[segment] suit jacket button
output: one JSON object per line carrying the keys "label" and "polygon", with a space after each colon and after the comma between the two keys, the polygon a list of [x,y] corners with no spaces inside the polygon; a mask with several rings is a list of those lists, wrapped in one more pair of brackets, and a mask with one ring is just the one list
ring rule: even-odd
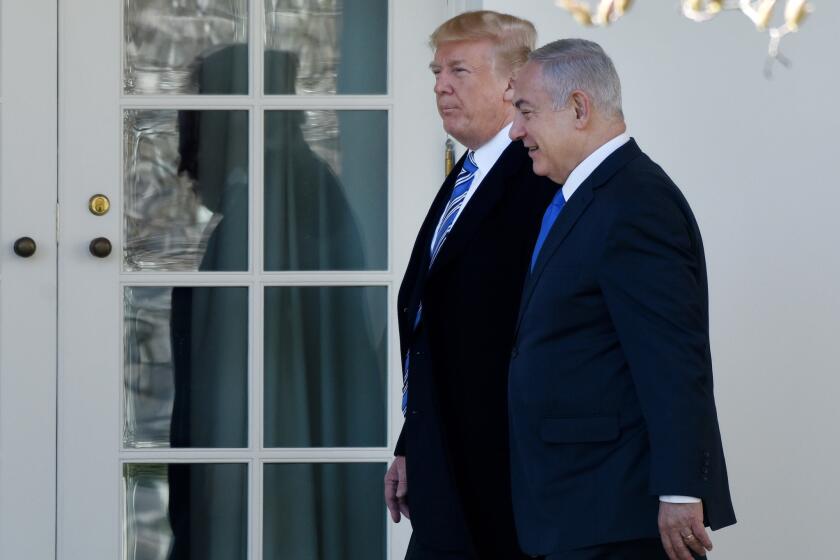
{"label": "suit jacket button", "polygon": [[403,313],[408,313],[409,309],[408,307],[403,307],[402,310]]}
{"label": "suit jacket button", "polygon": [[415,356],[420,356],[422,354],[421,351],[417,350],[419,351],[415,351]]}

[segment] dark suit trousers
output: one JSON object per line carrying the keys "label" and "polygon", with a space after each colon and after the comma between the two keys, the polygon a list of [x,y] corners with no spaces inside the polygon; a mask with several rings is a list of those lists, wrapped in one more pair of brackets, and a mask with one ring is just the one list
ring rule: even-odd
{"label": "dark suit trousers", "polygon": [[478,560],[480,559],[469,551],[436,550],[428,547],[422,544],[416,539],[415,534],[412,534],[406,555],[404,560]]}
{"label": "dark suit trousers", "polygon": [[[614,543],[554,554],[546,556],[543,560],[669,560],[660,540],[661,539],[646,539]],[[694,558],[706,558],[704,557],[694,556]]]}
{"label": "dark suit trousers", "polygon": [[[669,560],[659,539],[642,539],[579,549],[545,556],[535,557],[536,560]],[[443,551],[431,549],[423,545],[412,534],[405,560],[508,560],[506,559],[481,559],[467,551]],[[692,554],[695,559],[705,559],[706,558]]]}

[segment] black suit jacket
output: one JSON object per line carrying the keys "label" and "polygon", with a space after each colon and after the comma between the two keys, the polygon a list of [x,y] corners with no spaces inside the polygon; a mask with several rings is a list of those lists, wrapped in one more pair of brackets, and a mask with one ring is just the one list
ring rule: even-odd
{"label": "black suit jacket", "polygon": [[[519,302],[527,266],[543,213],[558,186],[533,174],[530,159],[521,142],[513,142],[500,156],[462,212],[430,269],[430,243],[462,165],[463,157],[444,182],[420,230],[398,295],[401,356],[411,351],[407,416],[395,454],[406,455],[410,513],[415,536],[425,546],[441,550],[473,548],[480,558],[516,558],[518,554],[511,506],[507,425],[507,367]],[[415,330],[414,321],[421,301],[423,308],[421,321]]]}
{"label": "black suit jacket", "polygon": [[631,140],[608,157],[573,194],[552,228],[525,285],[510,368],[509,388],[511,423],[512,478],[516,524],[522,548],[530,554],[544,554],[616,541],[658,536],[657,519],[660,494],[702,497],[708,524],[715,529],[735,523],[714,401],[708,327],[708,299],[705,261],[700,233],[690,208],[677,187]]}

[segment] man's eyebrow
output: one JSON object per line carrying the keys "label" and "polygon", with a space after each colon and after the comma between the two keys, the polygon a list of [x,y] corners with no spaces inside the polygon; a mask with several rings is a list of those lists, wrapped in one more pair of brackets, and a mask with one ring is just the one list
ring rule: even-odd
{"label": "man's eyebrow", "polygon": [[[446,62],[445,66],[450,67],[469,65],[466,61],[462,59],[452,60]],[[429,68],[433,70],[442,68],[444,65],[433,61],[429,64]]]}

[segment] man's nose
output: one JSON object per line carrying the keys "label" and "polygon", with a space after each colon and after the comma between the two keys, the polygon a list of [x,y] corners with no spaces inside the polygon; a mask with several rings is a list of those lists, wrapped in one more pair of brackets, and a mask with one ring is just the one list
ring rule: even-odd
{"label": "man's nose", "polygon": [[522,124],[522,120],[521,116],[517,114],[514,118],[511,128],[509,132],[509,136],[513,141],[519,140],[523,138],[525,134],[524,128]]}
{"label": "man's nose", "polygon": [[434,92],[438,95],[446,94],[447,93],[451,93],[451,86],[448,80],[444,77],[443,73],[436,75],[434,88]]}

